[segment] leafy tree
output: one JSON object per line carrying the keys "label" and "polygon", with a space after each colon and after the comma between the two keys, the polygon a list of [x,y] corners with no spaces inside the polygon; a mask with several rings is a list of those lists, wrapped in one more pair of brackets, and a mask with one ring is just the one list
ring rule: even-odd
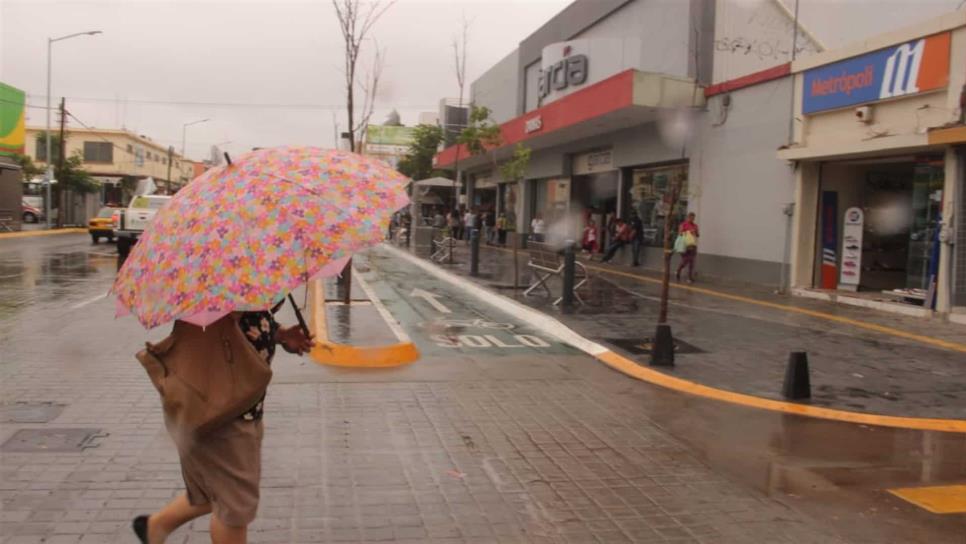
{"label": "leafy tree", "polygon": [[398,170],[405,175],[415,180],[425,179],[437,175],[442,175],[443,172],[433,169],[433,159],[443,138],[443,132],[440,126],[422,124],[414,127],[414,138],[407,152],[400,160],[398,164]]}
{"label": "leafy tree", "polygon": [[90,193],[97,192],[100,186],[89,173],[83,170],[83,161],[82,152],[78,150],[71,156],[64,161],[62,167],[59,164],[55,171],[55,178],[57,179],[60,190],[69,190],[84,193]]}
{"label": "leafy tree", "polygon": [[14,154],[14,162],[21,167],[24,179],[29,180],[35,177],[43,174],[44,170],[35,164],[29,155]]}
{"label": "leafy tree", "polygon": [[502,141],[501,137],[500,126],[494,123],[490,117],[491,109],[484,107],[472,106],[467,126],[461,132],[458,138],[458,143],[465,145],[472,155],[480,155],[495,147],[499,146]]}
{"label": "leafy tree", "polygon": [[521,144],[517,144],[514,150],[512,157],[499,168],[502,176],[505,181],[516,182],[524,178],[529,162],[531,155],[531,149]]}

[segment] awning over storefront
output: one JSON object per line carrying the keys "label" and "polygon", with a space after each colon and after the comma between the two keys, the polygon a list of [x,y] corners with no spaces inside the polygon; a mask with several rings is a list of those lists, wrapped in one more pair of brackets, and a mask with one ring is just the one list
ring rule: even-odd
{"label": "awning over storefront", "polygon": [[957,125],[950,127],[938,128],[930,130],[928,134],[928,141],[930,145],[953,145],[966,143],[966,125]]}
{"label": "awning over storefront", "polygon": [[[704,105],[704,95],[694,81],[665,74],[627,70],[500,125],[502,145],[495,150],[497,160],[508,157],[517,143],[525,142],[534,151],[571,141],[607,133],[655,121],[661,111]],[[491,157],[471,156],[465,146],[450,146],[433,158],[437,168],[452,168],[458,157],[461,168],[473,168],[486,163]]]}

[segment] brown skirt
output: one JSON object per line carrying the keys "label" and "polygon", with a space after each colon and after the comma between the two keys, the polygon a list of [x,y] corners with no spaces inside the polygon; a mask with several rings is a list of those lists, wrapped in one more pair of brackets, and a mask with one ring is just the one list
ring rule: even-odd
{"label": "brown skirt", "polygon": [[183,440],[172,431],[177,446],[189,504],[196,506],[211,504],[212,514],[227,526],[236,527],[245,527],[255,518],[259,501],[259,486],[261,471],[261,446],[264,432],[262,420],[248,421],[238,418],[196,440]]}

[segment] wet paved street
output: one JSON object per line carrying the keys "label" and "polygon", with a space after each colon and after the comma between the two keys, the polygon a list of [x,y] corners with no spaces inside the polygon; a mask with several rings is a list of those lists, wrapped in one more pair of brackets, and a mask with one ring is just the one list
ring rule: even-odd
{"label": "wet paved street", "polygon": [[[866,427],[751,410],[670,392],[623,376],[518,320],[420,273],[414,266],[378,250],[357,261],[358,270],[423,353],[419,362],[393,369],[367,370],[326,367],[279,352],[267,401],[261,509],[251,536],[251,542],[766,542],[770,543],[889,542],[966,543],[966,515],[934,515],[886,494],[885,488],[966,481],[966,436]],[[163,337],[165,330],[146,332],[131,318],[113,319],[114,301],[99,297],[108,290],[115,268],[111,246],[92,246],[84,236],[66,236],[0,241],[0,443],[28,430],[47,431],[47,450],[31,452],[0,451],[0,542],[133,542],[126,524],[134,515],[155,509],[182,489],[176,454],[162,427],[158,397],[132,355],[146,339]],[[175,534],[168,542],[207,542],[207,519]],[[352,330],[371,326],[372,312],[350,313],[332,326]]]}

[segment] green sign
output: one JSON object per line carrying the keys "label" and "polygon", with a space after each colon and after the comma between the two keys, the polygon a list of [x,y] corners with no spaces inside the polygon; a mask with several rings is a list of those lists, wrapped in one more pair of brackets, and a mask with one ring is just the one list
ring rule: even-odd
{"label": "green sign", "polygon": [[0,155],[6,155],[23,154],[24,150],[25,130],[25,93],[18,89],[0,82]]}
{"label": "green sign", "polygon": [[370,125],[367,127],[366,140],[366,144],[385,145],[395,145],[408,146],[414,140],[414,127],[374,125]]}

